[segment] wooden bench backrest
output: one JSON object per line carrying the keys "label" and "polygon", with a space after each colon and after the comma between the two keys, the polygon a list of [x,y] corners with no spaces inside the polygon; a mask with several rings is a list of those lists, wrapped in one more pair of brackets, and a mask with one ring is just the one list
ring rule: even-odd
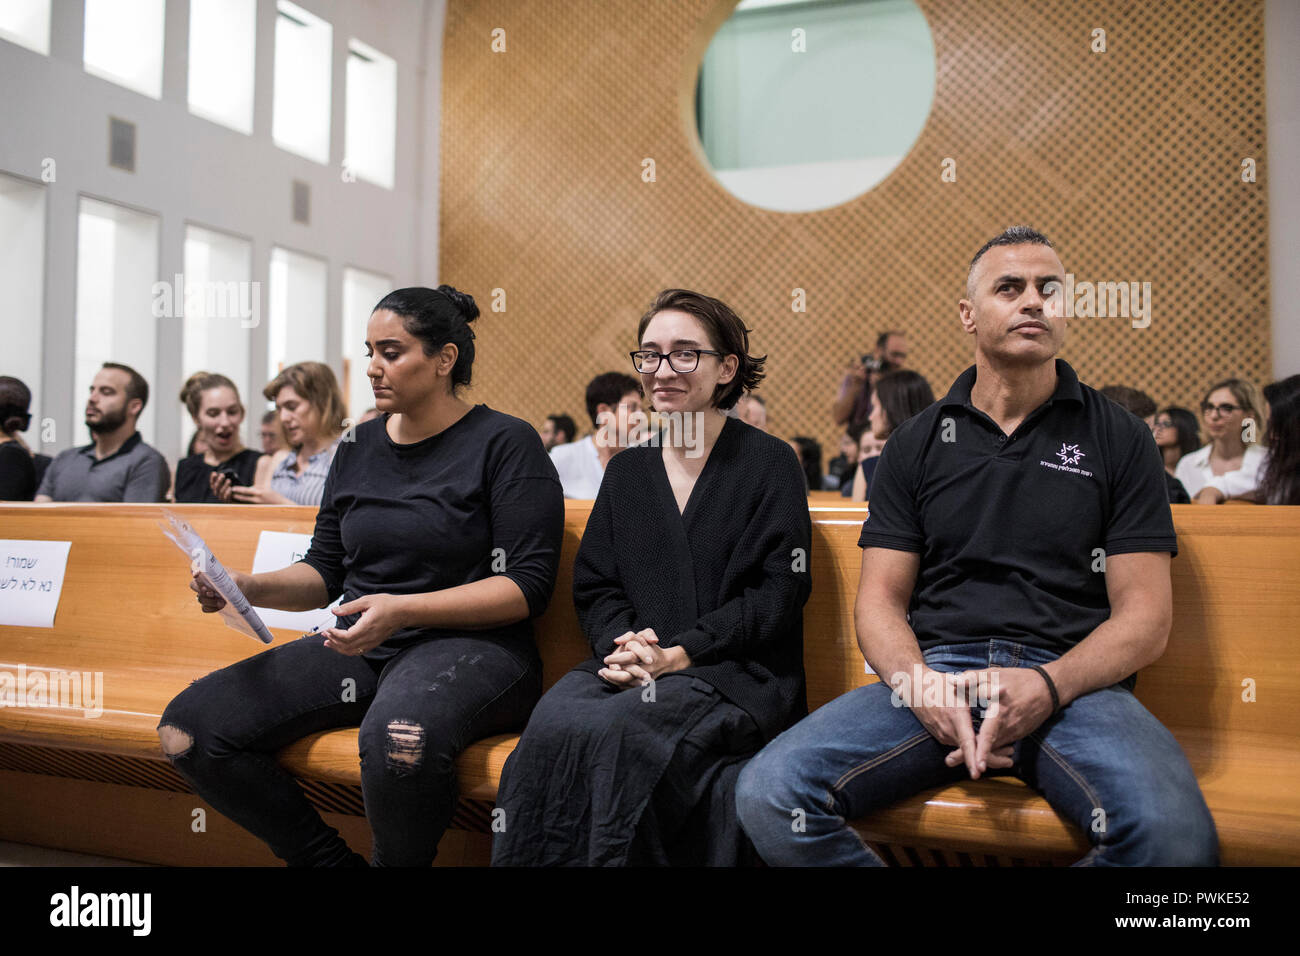
{"label": "wooden bench backrest", "polygon": [[[0,505],[0,537],[73,541],[62,598],[54,629],[0,627],[0,669],[23,665],[105,673],[105,707],[122,713],[155,714],[190,680],[262,649],[260,644],[225,627],[216,615],[201,615],[188,588],[188,562],[157,528],[158,509],[140,505]],[[1175,619],[1167,653],[1139,676],[1138,696],[1170,727],[1295,736],[1300,728],[1300,508],[1220,509],[1174,506],[1181,551],[1173,563]],[[814,508],[813,577],[816,589],[805,610],[805,650],[809,704],[813,708],[868,681],[856,643],[852,617],[861,559],[856,543],[863,515],[861,508]],[[314,513],[304,508],[206,506],[177,506],[229,567],[249,568],[261,530],[311,533]],[[537,628],[547,687],[589,653],[572,606],[572,565],[590,504],[569,501],[562,558],[554,599]],[[1254,703],[1243,701],[1244,682],[1253,682]],[[292,632],[277,632],[277,641],[293,639]]]}

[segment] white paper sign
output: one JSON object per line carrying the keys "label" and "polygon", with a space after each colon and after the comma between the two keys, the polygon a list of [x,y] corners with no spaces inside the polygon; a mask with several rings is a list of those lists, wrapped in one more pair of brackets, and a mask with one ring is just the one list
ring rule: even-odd
{"label": "white paper sign", "polygon": [[[302,559],[309,549],[312,536],[308,534],[261,531],[252,567],[253,575],[282,569]],[[335,617],[330,608],[298,612],[293,612],[257,607],[257,612],[268,627],[295,630],[306,633],[314,629],[334,626]],[[341,598],[330,607],[335,607],[341,602]]]}
{"label": "white paper sign", "polygon": [[61,593],[71,541],[0,539],[0,625],[52,628]]}

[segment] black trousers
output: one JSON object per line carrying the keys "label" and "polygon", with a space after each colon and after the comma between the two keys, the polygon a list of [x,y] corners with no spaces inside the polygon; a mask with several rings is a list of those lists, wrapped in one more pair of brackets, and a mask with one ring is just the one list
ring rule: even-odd
{"label": "black trousers", "polygon": [[310,804],[292,775],[277,764],[276,751],[311,732],[358,725],[362,786],[367,818],[373,831],[373,865],[428,866],[457,804],[455,758],[468,745],[487,736],[521,729],[540,694],[541,672],[537,655],[523,656],[500,644],[472,636],[442,637],[404,647],[386,661],[344,655],[323,646],[324,638],[316,635],[274,648],[197,680],[168,705],[160,723],[188,734],[193,744],[170,758],[173,765],[214,808],[267,843],[277,856],[294,866],[330,866],[362,862]]}

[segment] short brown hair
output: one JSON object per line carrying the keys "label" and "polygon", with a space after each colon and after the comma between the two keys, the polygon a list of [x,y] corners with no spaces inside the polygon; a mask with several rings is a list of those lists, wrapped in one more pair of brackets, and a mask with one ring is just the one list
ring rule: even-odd
{"label": "short brown hair", "polygon": [[715,389],[712,401],[714,406],[724,410],[732,408],[744,392],[754,390],[764,377],[763,369],[767,356],[753,356],[748,353],[748,330],[743,322],[731,308],[721,301],[699,293],[682,289],[668,289],[660,292],[640,320],[637,332],[638,346],[646,328],[655,315],[664,311],[680,311],[692,315],[702,323],[712,346],[726,355],[736,355],[739,360],[737,373],[730,382],[719,384]]}
{"label": "short brown hair", "polygon": [[1131,387],[1118,385],[1110,385],[1099,390],[1101,394],[1113,402],[1119,405],[1140,419],[1144,419],[1157,414],[1157,404],[1147,393]]}
{"label": "short brown hair", "polygon": [[138,398],[142,401],[141,412],[147,404],[149,393],[149,387],[147,381],[134,369],[124,364],[109,362],[104,362],[102,368],[122,371],[127,375],[129,380],[125,390],[127,401]]}
{"label": "short brown hair", "polygon": [[334,437],[342,433],[347,410],[337,379],[329,366],[319,362],[301,362],[285,367],[263,390],[263,396],[274,403],[279,392],[286,386],[290,387],[319,412],[325,429]]}

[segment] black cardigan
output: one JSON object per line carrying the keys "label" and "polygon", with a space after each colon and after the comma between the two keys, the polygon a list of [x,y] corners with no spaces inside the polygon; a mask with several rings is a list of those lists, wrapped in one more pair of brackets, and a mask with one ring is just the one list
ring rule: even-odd
{"label": "black cardigan", "polygon": [[595,673],[622,633],[653,627],[663,647],[681,645],[693,661],[687,672],[707,682],[753,718],[768,740],[806,714],[801,612],[810,592],[811,525],[801,467],[789,444],[740,421],[728,417],[682,514],[678,509],[659,448],[644,444],[622,451],[611,459],[581,541],[574,569],[574,598],[580,624],[595,656],[578,667]]}

